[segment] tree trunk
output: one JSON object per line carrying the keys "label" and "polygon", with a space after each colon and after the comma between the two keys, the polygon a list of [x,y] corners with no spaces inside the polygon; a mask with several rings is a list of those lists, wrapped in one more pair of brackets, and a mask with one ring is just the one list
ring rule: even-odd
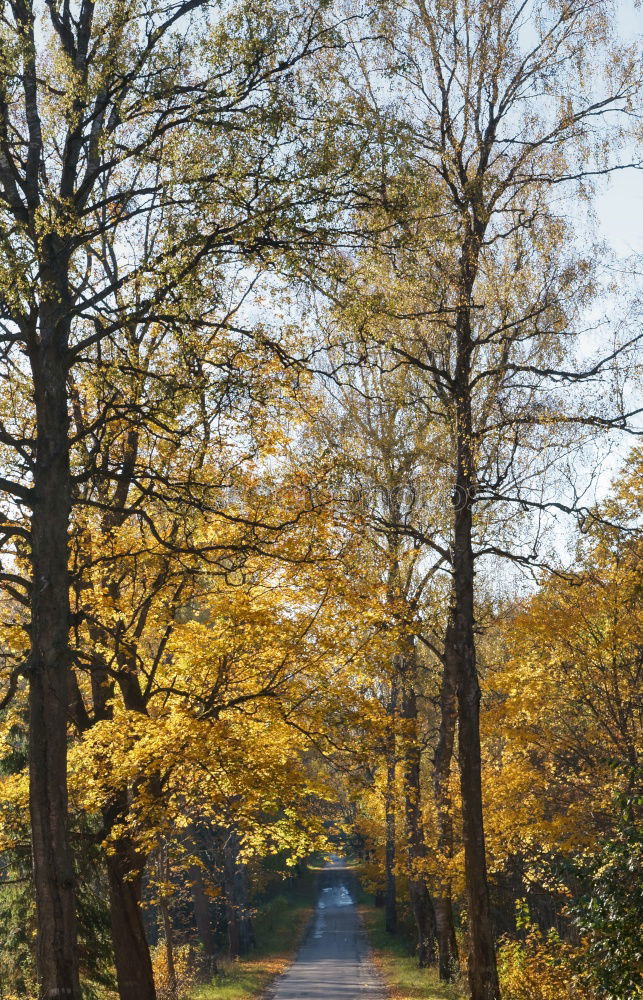
{"label": "tree trunk", "polygon": [[116,841],[106,858],[109,882],[111,929],[118,988],[120,1000],[156,1000],[156,996],[150,952],[144,928],[141,909],[141,885],[143,865],[140,857],[129,842],[125,839]]}
{"label": "tree trunk", "polygon": [[[142,881],[145,860],[128,838],[123,837],[109,844],[105,851],[109,885],[110,923],[115,966],[120,1000],[156,1000],[156,995],[150,951],[144,924],[141,905]],[[97,661],[93,666],[91,678],[95,719],[111,719],[113,714],[110,700],[114,686],[101,662]],[[123,789],[113,795],[111,803],[103,809],[103,834],[106,838],[112,829],[126,817],[129,806],[127,790]],[[92,635],[98,646],[104,637],[92,631]]]}
{"label": "tree trunk", "polygon": [[223,870],[228,934],[229,956],[233,959],[245,954],[252,948],[255,942],[248,901],[247,875],[244,865],[239,863],[239,841],[235,830],[230,830],[225,841]]}
{"label": "tree trunk", "polygon": [[387,767],[385,801],[386,841],[385,856],[386,878],[385,909],[385,927],[387,932],[393,934],[397,929],[397,909],[395,863],[396,831],[395,788],[396,758],[395,717],[397,697],[397,682],[393,680],[391,686],[391,696],[388,710],[389,718],[389,729],[387,734],[386,763]]}
{"label": "tree trunk", "polygon": [[475,244],[465,245],[462,259],[464,304],[457,317],[457,351],[455,381],[457,452],[452,555],[453,586],[447,658],[452,657],[458,692],[458,755],[462,804],[464,851],[469,926],[469,956],[468,971],[471,1000],[499,1000],[499,991],[487,877],[482,799],[479,718],[480,691],[476,663],[474,603],[474,559],[472,541],[472,507],[477,486],[470,388],[471,357],[473,349],[469,311],[474,279]]}
{"label": "tree trunk", "polygon": [[57,324],[52,310],[41,304],[40,339],[31,356],[37,428],[33,513],[31,523],[32,569],[31,608],[31,645],[29,667],[29,759],[31,836],[37,919],[37,969],[40,996],[46,1000],[57,998],[80,1000],[73,865],[68,831],[67,740],[70,657],[68,642],[69,621],[68,530],[71,500],[66,379],[66,331]]}
{"label": "tree trunk", "polygon": [[[423,871],[423,863],[427,857],[421,811],[421,749],[418,742],[417,723],[417,702],[413,679],[407,675],[404,679],[402,715],[406,725],[403,741],[404,745],[404,783],[409,871],[409,894],[416,927],[418,943],[417,947],[418,965],[422,968],[436,963],[436,923],[433,902],[429,893]],[[408,660],[404,666],[405,674],[409,669]]]}
{"label": "tree trunk", "polygon": [[459,738],[459,759],[463,822],[463,831],[469,924],[469,981],[472,1000],[499,1000],[499,992],[487,876],[481,785],[481,760],[479,730],[479,714],[480,692],[477,675],[471,673],[470,656],[469,664],[462,679],[458,702]]}
{"label": "tree trunk", "polygon": [[198,939],[203,950],[202,972],[206,972],[211,975],[215,974],[217,969],[215,935],[213,930],[210,911],[210,904],[206,894],[202,872],[199,866],[193,865],[190,870],[191,893],[194,917]]}
{"label": "tree trunk", "polygon": [[159,902],[162,917],[168,978],[168,987],[171,998],[176,998],[178,988],[174,958],[173,930],[167,897],[162,895]]}
{"label": "tree trunk", "polygon": [[[438,838],[438,848],[440,855],[450,861],[453,856],[453,829],[452,806],[450,794],[450,778],[457,714],[457,692],[453,656],[450,652],[445,658],[443,669],[440,698],[440,718],[439,733],[434,760],[434,792],[437,818]],[[439,894],[435,899],[439,957],[439,975],[441,980],[446,981],[453,979],[459,964],[453,914],[450,871],[442,880]],[[448,650],[453,649],[449,635],[444,643]]]}
{"label": "tree trunk", "polygon": [[123,861],[124,848],[117,846],[115,855],[108,856],[107,862],[109,881],[111,927],[118,987],[120,1000],[155,1000],[155,991],[150,953],[145,935],[140,908],[140,875],[125,876]]}

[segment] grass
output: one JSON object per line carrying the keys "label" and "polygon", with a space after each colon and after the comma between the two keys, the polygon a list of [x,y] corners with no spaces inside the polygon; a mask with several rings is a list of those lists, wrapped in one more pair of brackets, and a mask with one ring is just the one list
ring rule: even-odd
{"label": "grass", "polygon": [[361,905],[360,910],[373,952],[374,961],[387,987],[391,1000],[464,1000],[465,993],[455,984],[444,984],[439,981],[437,971],[430,969],[419,969],[414,955],[406,937],[402,934],[391,935],[386,932],[384,925],[384,911],[369,905]]}
{"label": "grass", "polygon": [[250,1000],[261,996],[274,979],[282,973],[292,962],[312,913],[316,889],[316,876],[310,871],[296,886],[288,888],[287,892],[274,898],[260,908],[255,920],[255,931],[257,946],[251,954],[235,962],[222,964],[220,972],[210,984],[199,987],[193,993],[194,1000]]}

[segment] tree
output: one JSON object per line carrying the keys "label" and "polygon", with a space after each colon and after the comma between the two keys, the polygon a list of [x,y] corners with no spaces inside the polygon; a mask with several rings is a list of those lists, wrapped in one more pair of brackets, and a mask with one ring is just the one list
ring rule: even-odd
{"label": "tree", "polygon": [[641,802],[639,796],[621,797],[618,824],[612,836],[601,841],[598,850],[581,869],[583,875],[591,880],[589,892],[574,909],[575,921],[580,930],[589,940],[587,959],[589,975],[598,988],[599,996],[612,1000],[625,996],[636,996],[641,988],[640,961],[640,929],[643,910],[643,892],[635,873],[639,870],[643,859],[643,837],[641,833]]}
{"label": "tree", "polygon": [[381,176],[381,205],[391,221],[379,229],[381,253],[392,265],[388,280],[377,287],[370,262],[354,270],[351,290],[361,305],[361,344],[386,345],[401,363],[423,371],[433,383],[428,407],[440,412],[451,442],[449,459],[454,495],[449,539],[452,586],[450,620],[445,634],[448,689],[457,693],[458,750],[464,830],[470,944],[469,985],[474,1000],[499,996],[486,867],[479,729],[480,692],[476,659],[476,561],[485,555],[508,556],[523,563],[538,562],[538,541],[516,546],[510,512],[547,511],[564,500],[539,494],[540,475],[564,449],[569,426],[615,427],[628,422],[618,400],[606,411],[604,399],[569,398],[568,388],[606,378],[613,360],[632,346],[627,340],[584,363],[571,346],[593,289],[589,259],[566,251],[566,225],[553,204],[553,192],[565,183],[590,183],[592,177],[622,165],[604,154],[619,148],[640,82],[632,49],[612,43],[608,11],[604,6],[524,4],[501,0],[475,5],[418,1],[410,5],[385,4],[376,16],[382,45],[360,50],[360,61],[349,83],[350,107],[357,122],[376,121],[378,142],[386,149]]}
{"label": "tree", "polygon": [[[497,873],[510,873],[516,898],[523,898],[537,921],[571,937],[577,953],[567,947],[589,996],[636,995],[637,964],[634,927],[640,923],[641,902],[630,882],[641,849],[636,831],[642,738],[640,702],[641,642],[640,588],[641,584],[641,448],[635,448],[606,500],[590,512],[577,539],[574,563],[542,576],[538,592],[502,608],[495,629],[494,647],[488,653],[490,664],[484,684],[489,699],[483,715],[483,751],[487,763],[485,789],[491,858]],[[542,957],[551,964],[556,948],[539,935]]]}
{"label": "tree", "polygon": [[[153,817],[166,811],[170,770],[179,772],[185,788],[182,809],[186,815],[188,788],[201,785],[197,772],[181,767],[181,755],[193,760],[190,739],[201,753],[204,743],[179,712],[184,734],[180,742],[162,706],[188,705],[205,728],[228,706],[240,712],[253,710],[252,703],[286,698],[293,656],[305,657],[279,609],[279,600],[289,600],[298,611],[325,622],[328,582],[320,575],[316,594],[296,584],[307,565],[324,555],[323,511],[311,510],[304,476],[264,478],[263,457],[286,439],[272,410],[279,401],[278,419],[294,418],[296,387],[270,356],[258,350],[242,352],[221,334],[200,358],[203,368],[217,373],[200,379],[190,374],[191,354],[171,331],[156,332],[146,356],[137,338],[108,365],[107,345],[99,385],[84,385],[73,410],[78,427],[101,427],[102,470],[90,478],[74,524],[73,551],[76,682],[75,719],[86,755],[94,729],[111,720],[119,733],[125,717],[115,712],[115,701],[150,727],[166,756],[131,760],[132,769],[108,779],[101,805],[111,893],[114,948],[119,981],[153,990],[149,953],[140,912],[143,871],[159,821]],[[212,791],[209,805],[233,833],[238,823]],[[95,418],[108,406],[115,410],[107,426]],[[239,788],[239,808],[249,809],[248,797]],[[275,626],[292,647],[276,644]],[[226,753],[212,736],[217,756]],[[306,630],[298,614],[292,625]],[[141,408],[146,415],[136,423],[134,416]],[[127,817],[136,814],[133,834]],[[79,467],[91,464],[83,453]],[[216,767],[203,758],[201,768]]]}
{"label": "tree", "polygon": [[[10,458],[1,484],[8,500],[4,543],[11,563],[16,545],[29,547],[29,579],[21,580],[7,567],[5,582],[27,596],[30,608],[30,649],[26,660],[14,669],[30,677],[30,804],[38,919],[40,994],[79,997],[72,862],[67,827],[66,755],[67,693],[70,678],[68,532],[75,483],[70,469],[69,378],[102,340],[130,323],[186,315],[185,282],[215,258],[220,264],[283,244],[275,211],[297,203],[290,189],[285,200],[278,193],[286,165],[279,152],[283,126],[290,120],[274,82],[318,42],[321,22],[315,11],[270,8],[258,19],[252,5],[239,5],[217,24],[199,0],[184,0],[157,12],[142,4],[48,3],[43,13],[29,0],[9,3],[2,29],[0,100],[3,365],[16,394],[29,401],[28,417],[14,410],[2,423],[2,443]],[[146,244],[149,227],[162,217],[162,233]],[[239,142],[238,120],[244,119],[246,144]],[[242,158],[252,148],[252,166]],[[268,177],[275,187],[266,195]]]}
{"label": "tree", "polygon": [[[337,350],[331,355],[332,387],[333,403],[326,414],[327,434],[345,478],[343,489],[354,497],[366,530],[365,540],[373,551],[373,567],[386,591],[389,614],[396,634],[391,636],[390,664],[382,667],[382,683],[387,692],[389,723],[386,737],[387,899],[391,899],[395,867],[408,875],[409,894],[417,932],[417,951],[420,968],[435,962],[437,936],[443,975],[449,979],[457,962],[451,902],[440,893],[437,908],[428,890],[428,855],[422,810],[422,771],[423,743],[418,724],[418,695],[426,686],[422,678],[431,671],[420,654],[420,647],[441,664],[442,656],[441,624],[443,596],[439,578],[447,552],[436,553],[441,517],[438,500],[442,471],[434,458],[441,442],[432,436],[434,415],[424,404],[423,376],[397,366],[391,353],[381,348],[355,366],[349,349],[342,365]],[[395,823],[396,763],[401,764],[405,830],[402,852],[396,850]],[[433,547],[419,540],[420,534],[432,532]],[[434,484],[431,493],[421,485],[429,480]],[[438,932],[436,908],[440,915]],[[395,921],[388,915],[390,928]]]}
{"label": "tree", "polygon": [[506,608],[497,627],[499,646],[485,684],[491,697],[483,716],[485,755],[489,760],[491,780],[489,819],[495,863],[501,866],[509,856],[532,858],[532,867],[538,867],[535,857],[570,858],[576,851],[592,851],[592,844],[615,830],[613,794],[634,797],[640,765],[642,733],[638,692],[641,680],[641,615],[640,450],[631,452],[628,472],[618,478],[607,501],[589,513],[585,533],[578,537],[576,565],[545,576],[537,593]]}

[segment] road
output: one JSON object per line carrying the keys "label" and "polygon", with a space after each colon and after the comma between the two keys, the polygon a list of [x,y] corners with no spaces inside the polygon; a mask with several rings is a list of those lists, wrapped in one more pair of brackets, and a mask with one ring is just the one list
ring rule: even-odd
{"label": "road", "polygon": [[353,897],[354,878],[339,859],[334,859],[321,874],[319,896],[313,918],[305,940],[295,961],[288,971],[278,979],[269,995],[272,1000],[377,1000],[384,1000],[385,993],[371,960]]}

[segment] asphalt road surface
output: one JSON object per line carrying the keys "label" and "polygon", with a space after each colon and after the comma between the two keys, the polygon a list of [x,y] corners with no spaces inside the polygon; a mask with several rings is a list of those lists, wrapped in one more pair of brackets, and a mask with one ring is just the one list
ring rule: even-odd
{"label": "asphalt road surface", "polygon": [[313,918],[305,940],[294,963],[286,973],[278,979],[270,994],[272,1000],[384,1000],[385,993],[372,962],[353,898],[354,880],[351,872],[344,867],[341,859],[334,859],[321,875],[319,896]]}

